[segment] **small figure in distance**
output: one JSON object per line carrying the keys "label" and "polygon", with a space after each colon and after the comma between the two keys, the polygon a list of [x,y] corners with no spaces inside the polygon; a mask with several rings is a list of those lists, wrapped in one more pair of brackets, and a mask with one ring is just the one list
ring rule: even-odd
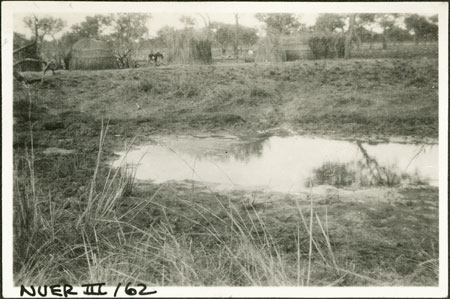
{"label": "small figure in distance", "polygon": [[150,65],[150,63],[154,63],[156,67],[160,65],[160,61],[165,58],[164,57],[163,54],[162,54],[159,52],[155,53],[150,53],[148,56],[148,65]]}

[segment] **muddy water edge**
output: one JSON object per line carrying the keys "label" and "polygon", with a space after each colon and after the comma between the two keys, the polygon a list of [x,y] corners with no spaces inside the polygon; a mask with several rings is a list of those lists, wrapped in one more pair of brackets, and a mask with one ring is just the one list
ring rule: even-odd
{"label": "muddy water edge", "polygon": [[[277,238],[283,252],[288,255],[292,254],[292,234],[301,220],[297,208],[302,209],[306,216],[312,200],[317,216],[326,217],[330,241],[339,265],[345,265],[354,271],[375,279],[370,282],[348,277],[342,281],[342,285],[388,285],[392,284],[417,285],[437,285],[437,272],[423,263],[431,260],[435,261],[438,256],[438,217],[437,144],[431,144],[378,144],[374,142],[331,140],[301,136],[290,136],[287,132],[284,137],[264,136],[253,138],[243,147],[236,146],[240,140],[249,138],[217,134],[208,142],[208,135],[200,134],[180,137],[154,136],[150,138],[152,147],[138,146],[129,152],[132,157],[129,162],[139,163],[143,168],[137,175],[137,187],[133,196],[151,198],[164,204],[167,208],[182,214],[188,218],[197,219],[196,206],[202,206],[212,210],[220,210],[216,200],[238,207],[243,214],[247,209],[256,210],[267,222],[270,233]],[[297,152],[312,140],[317,144],[310,150],[317,151],[331,142],[335,148],[345,152],[352,148],[348,161],[333,164],[333,154],[323,153],[329,157],[309,166],[308,170],[294,189],[291,181],[283,182],[260,174],[265,170],[260,168],[264,156],[271,156],[277,149],[290,148]],[[391,181],[373,181],[360,175],[366,171],[366,176],[373,157],[377,157],[381,168],[389,170],[388,164],[395,160],[397,172],[392,171]],[[238,186],[234,183],[225,188],[226,183],[240,179],[252,186]],[[183,233],[189,233],[183,225],[189,226],[188,222],[182,222],[176,226]],[[355,165],[360,165],[359,181],[355,180]],[[148,174],[154,166],[161,171],[153,177]],[[423,173],[417,173],[413,167],[428,169]],[[281,170],[279,174],[289,176],[289,170]],[[253,168],[249,173],[239,176],[240,172]],[[218,173],[200,172],[214,168]],[[265,180],[268,184],[257,185],[259,179]],[[312,189],[304,178],[311,178]],[[281,163],[286,164],[300,162],[295,160]],[[210,183],[201,182],[201,175]],[[212,165],[201,165],[209,162],[212,156]],[[220,143],[219,139],[225,140],[226,146]],[[336,174],[327,177],[327,171]],[[408,173],[398,169],[411,169]],[[314,233],[321,234],[317,226]],[[296,174],[302,171],[293,167]],[[305,157],[305,161],[311,161],[311,157]],[[389,277],[393,281],[387,282],[385,277]],[[382,155],[387,150],[391,155]],[[162,142],[166,148],[158,147]],[[272,174],[278,172],[271,167]],[[342,165],[350,167],[341,170]],[[283,151],[281,155],[290,155]],[[122,159],[116,157],[116,163]],[[346,181],[346,174],[351,178]],[[154,198],[156,192],[160,193]]]}

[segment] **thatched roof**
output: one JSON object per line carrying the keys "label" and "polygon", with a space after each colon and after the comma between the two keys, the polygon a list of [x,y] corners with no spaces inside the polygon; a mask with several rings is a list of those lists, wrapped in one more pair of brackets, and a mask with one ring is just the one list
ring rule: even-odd
{"label": "thatched roof", "polygon": [[85,38],[78,41],[73,45],[71,50],[70,55],[69,69],[108,69],[116,67],[116,59],[107,43],[98,40]]}

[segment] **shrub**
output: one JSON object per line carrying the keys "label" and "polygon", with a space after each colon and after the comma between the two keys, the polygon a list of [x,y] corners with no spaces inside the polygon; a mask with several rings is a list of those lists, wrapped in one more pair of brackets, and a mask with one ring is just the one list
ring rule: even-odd
{"label": "shrub", "polygon": [[154,88],[154,84],[148,80],[142,80],[144,81],[139,81],[138,85],[138,89],[141,91],[146,92],[150,92]]}
{"label": "shrub", "polygon": [[137,89],[142,92],[147,93],[156,94],[160,94],[165,93],[167,88],[162,83],[155,80],[145,78],[137,82]]}

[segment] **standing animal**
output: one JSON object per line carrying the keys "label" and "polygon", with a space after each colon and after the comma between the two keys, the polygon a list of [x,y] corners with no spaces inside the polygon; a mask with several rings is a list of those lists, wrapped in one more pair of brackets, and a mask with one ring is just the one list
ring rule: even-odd
{"label": "standing animal", "polygon": [[148,56],[148,65],[150,65],[150,63],[154,63],[156,67],[160,65],[160,60],[164,59],[164,57],[162,53],[158,52],[156,53],[150,53]]}

